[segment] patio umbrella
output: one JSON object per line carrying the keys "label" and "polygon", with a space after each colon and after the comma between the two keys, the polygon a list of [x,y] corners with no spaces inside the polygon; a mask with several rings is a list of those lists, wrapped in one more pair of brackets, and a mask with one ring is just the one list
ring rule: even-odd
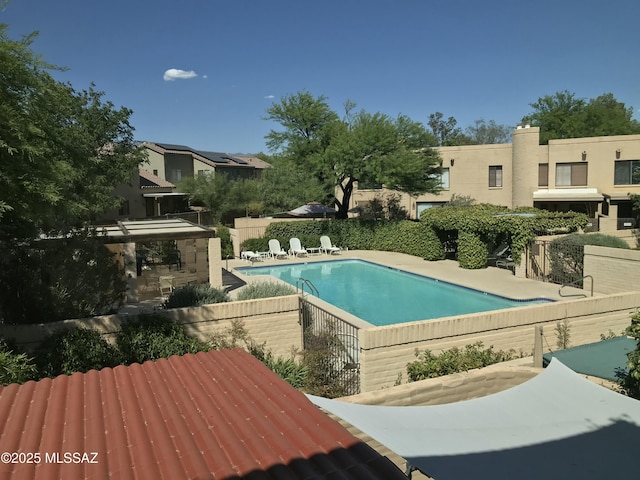
{"label": "patio umbrella", "polygon": [[293,216],[300,217],[320,218],[329,216],[337,213],[335,209],[321,204],[317,202],[310,202],[306,204],[288,212],[288,214]]}

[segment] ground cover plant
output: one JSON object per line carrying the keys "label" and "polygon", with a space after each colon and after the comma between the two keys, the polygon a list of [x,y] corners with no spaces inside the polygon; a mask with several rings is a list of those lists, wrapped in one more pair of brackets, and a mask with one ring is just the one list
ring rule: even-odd
{"label": "ground cover plant", "polygon": [[416,350],[416,354],[417,360],[410,362],[407,366],[408,377],[410,381],[415,381],[457,373],[483,367],[497,363],[507,361],[516,358],[516,352],[512,350],[508,351],[504,351],[500,350],[496,351],[492,347],[484,348],[482,341],[465,346],[463,350],[456,347],[444,351],[439,354],[433,354],[429,349],[421,353]]}
{"label": "ground cover plant", "polygon": [[163,308],[167,309],[176,308],[181,308],[226,302],[230,301],[230,297],[222,290],[213,288],[203,284],[201,285],[188,285],[177,288],[172,292],[163,304]]}
{"label": "ground cover plant", "polygon": [[236,299],[240,301],[246,300],[291,295],[296,294],[296,289],[292,286],[281,283],[273,282],[256,282],[258,283],[253,283],[246,286],[237,294]]}

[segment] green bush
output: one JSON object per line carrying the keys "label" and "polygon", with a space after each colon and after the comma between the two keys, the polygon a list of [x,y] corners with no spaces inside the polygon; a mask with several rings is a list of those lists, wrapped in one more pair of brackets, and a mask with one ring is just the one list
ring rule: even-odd
{"label": "green bush", "polygon": [[594,245],[607,247],[628,249],[629,247],[625,241],[617,237],[597,233],[581,234],[576,233],[557,238],[551,242],[549,250],[550,262],[550,274],[553,279],[560,283],[574,282],[579,280],[583,277],[584,245]]}
{"label": "green bush", "polygon": [[230,229],[226,226],[220,224],[215,227],[216,235],[220,238],[221,244],[221,256],[224,260],[224,258],[233,258],[234,255],[233,246],[231,239]]}
{"label": "green bush", "polygon": [[121,358],[118,351],[102,337],[97,330],[78,327],[74,327],[56,332],[46,337],[35,351],[35,361],[41,377],[54,377],[62,374],[70,375],[76,372],[86,372],[90,370],[99,370],[105,367],[113,367],[121,363]]}
{"label": "green bush", "polygon": [[206,305],[210,304],[226,302],[230,301],[229,296],[222,290],[212,288],[206,285],[187,285],[174,290],[163,304],[163,308],[167,309]]}
{"label": "green bush", "polygon": [[444,258],[444,249],[433,228],[424,223],[404,220],[396,221],[347,219],[343,220],[292,222],[283,222],[273,223],[267,228],[264,241],[273,238],[278,239],[282,245],[288,245],[289,239],[297,236],[305,247],[319,246],[319,240],[321,235],[328,235],[335,245],[361,250],[378,250],[399,252],[434,260]]}
{"label": "green bush", "polygon": [[123,324],[117,336],[116,342],[121,353],[125,364],[142,363],[148,360],[155,360],[172,356],[211,350],[213,345],[189,336],[185,331],[183,326],[164,316],[155,314],[149,314],[133,318]]}
{"label": "green bush", "polygon": [[265,252],[269,251],[269,248],[268,244],[269,238],[263,237],[262,238],[246,239],[241,245],[242,251]]}
{"label": "green bush", "polygon": [[260,282],[247,285],[237,294],[236,299],[240,301],[245,300],[291,295],[296,293],[296,289],[290,285],[274,282]]}
{"label": "green bush", "polygon": [[0,385],[8,385],[13,383],[17,383],[21,384],[29,380],[37,379],[37,368],[32,359],[25,354],[16,352],[2,339],[0,339]]}
{"label": "green bush", "polygon": [[477,234],[464,231],[460,231],[458,235],[458,260],[460,268],[473,269],[479,269],[487,267],[488,255],[487,245]]}
{"label": "green bush", "polygon": [[631,325],[626,329],[625,334],[636,341],[636,349],[627,353],[627,360],[626,364],[627,370],[622,372],[617,372],[619,379],[619,384],[625,394],[633,398],[640,400],[640,313],[637,313],[631,317]]}
{"label": "green bush", "polygon": [[470,370],[513,359],[516,353],[512,351],[494,351],[492,346],[484,350],[482,342],[477,342],[473,344],[466,345],[464,349],[454,348],[445,351],[435,356],[430,350],[426,350],[421,354],[416,350],[417,360],[408,364],[407,369],[408,376],[410,381],[416,381]]}

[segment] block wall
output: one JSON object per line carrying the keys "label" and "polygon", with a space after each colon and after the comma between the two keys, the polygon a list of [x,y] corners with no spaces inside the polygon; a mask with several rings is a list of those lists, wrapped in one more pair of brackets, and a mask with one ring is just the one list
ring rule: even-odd
{"label": "block wall", "polygon": [[376,390],[394,385],[400,373],[405,380],[407,363],[415,360],[415,351],[428,349],[436,353],[454,347],[461,347],[481,340],[485,347],[493,346],[497,350],[515,350],[516,354],[532,356],[534,340],[534,325],[544,326],[544,351],[555,350],[557,337],[555,331],[558,322],[567,322],[570,329],[572,347],[600,340],[600,335],[612,331],[618,335],[629,325],[631,316],[640,305],[640,292],[632,292],[600,297],[596,297],[476,314],[471,314],[447,319],[417,322],[359,330],[361,377],[361,391],[366,392]]}

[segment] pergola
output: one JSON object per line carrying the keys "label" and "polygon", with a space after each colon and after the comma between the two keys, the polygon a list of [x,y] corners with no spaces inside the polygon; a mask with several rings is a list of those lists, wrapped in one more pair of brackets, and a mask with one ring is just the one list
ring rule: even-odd
{"label": "pergola", "polygon": [[136,243],[175,240],[180,246],[180,241],[194,240],[196,252],[195,270],[202,273],[204,279],[206,271],[211,286],[218,287],[222,285],[220,241],[216,236],[215,231],[205,226],[200,225],[178,218],[167,218],[165,219],[157,219],[119,222],[115,225],[102,227],[98,233],[103,235],[105,244],[118,245],[124,259],[125,274],[129,283],[128,303],[138,301],[137,287],[136,256]]}

